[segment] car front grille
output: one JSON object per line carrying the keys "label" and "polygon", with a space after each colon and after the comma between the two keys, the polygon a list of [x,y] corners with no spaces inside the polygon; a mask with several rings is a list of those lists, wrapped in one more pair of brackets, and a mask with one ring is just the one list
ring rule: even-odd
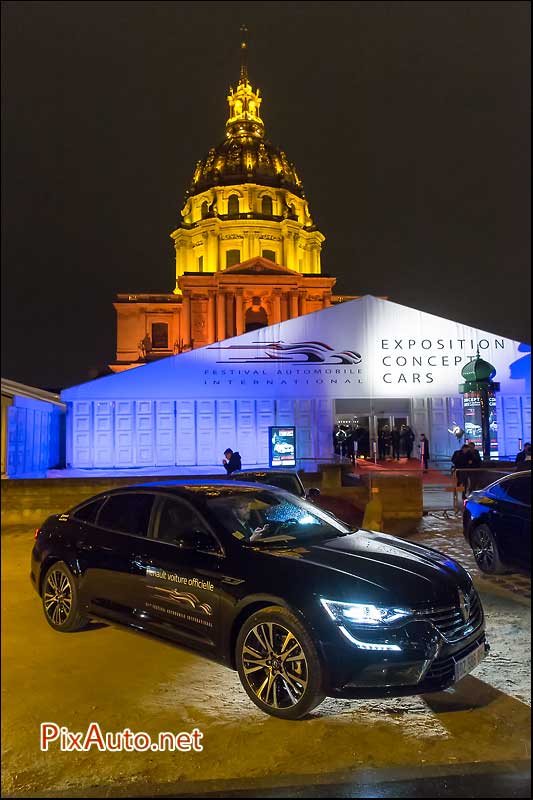
{"label": "car front grille", "polygon": [[463,650],[453,656],[447,658],[435,660],[424,677],[423,683],[436,683],[439,685],[453,681],[455,673],[455,662],[471,653],[485,641],[484,634]]}
{"label": "car front grille", "polygon": [[455,643],[469,635],[479,627],[483,620],[483,613],[481,603],[477,593],[473,587],[467,597],[469,604],[469,615],[465,621],[458,601],[457,605],[416,609],[415,614],[416,618],[432,622],[448,643]]}

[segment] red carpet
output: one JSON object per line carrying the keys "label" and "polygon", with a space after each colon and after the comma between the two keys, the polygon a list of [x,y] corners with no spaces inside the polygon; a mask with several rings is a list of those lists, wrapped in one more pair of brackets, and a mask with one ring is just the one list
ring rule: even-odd
{"label": "red carpet", "polygon": [[363,474],[367,472],[396,473],[421,475],[424,484],[441,485],[448,484],[453,487],[454,481],[448,469],[441,470],[433,468],[429,468],[427,472],[423,472],[421,465],[418,459],[410,459],[402,458],[399,462],[390,460],[374,462],[369,460],[358,459],[355,467],[353,468],[354,474]]}

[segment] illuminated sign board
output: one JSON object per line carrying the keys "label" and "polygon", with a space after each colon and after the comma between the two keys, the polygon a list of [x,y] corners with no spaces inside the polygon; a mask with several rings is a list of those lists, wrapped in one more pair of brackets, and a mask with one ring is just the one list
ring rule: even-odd
{"label": "illuminated sign board", "polygon": [[[465,440],[474,442],[477,449],[481,452],[483,451],[481,399],[478,392],[468,392],[463,396]],[[491,459],[497,459],[499,454],[498,451],[498,439],[496,409],[496,398],[493,392],[488,392],[489,406],[490,446],[490,455]]]}
{"label": "illuminated sign board", "polygon": [[296,429],[292,426],[276,426],[274,427],[269,427],[269,467],[296,467]]}

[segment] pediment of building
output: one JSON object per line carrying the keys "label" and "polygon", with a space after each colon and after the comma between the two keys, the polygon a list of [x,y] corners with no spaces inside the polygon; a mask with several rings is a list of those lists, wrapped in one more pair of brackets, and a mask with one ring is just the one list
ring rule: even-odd
{"label": "pediment of building", "polygon": [[267,259],[258,256],[236,265],[226,268],[221,274],[241,275],[244,274],[289,275],[299,276],[297,272]]}

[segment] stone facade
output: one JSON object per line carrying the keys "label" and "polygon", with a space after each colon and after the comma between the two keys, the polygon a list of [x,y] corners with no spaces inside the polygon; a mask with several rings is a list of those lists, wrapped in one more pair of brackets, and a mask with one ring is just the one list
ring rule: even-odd
{"label": "stone facade", "polygon": [[224,140],[196,165],[177,227],[171,234],[175,250],[175,286],[172,293],[161,295],[139,294],[120,294],[114,304],[117,314],[117,360],[109,367],[116,373],[156,359],[183,352],[261,327],[288,320],[351,298],[331,297],[335,279],[322,274],[321,251],[325,238],[313,221],[301,180],[285,152],[266,139],[260,108],[262,101],[259,90],[254,90],[243,67],[236,90],[231,89],[228,98],[229,113]]}

